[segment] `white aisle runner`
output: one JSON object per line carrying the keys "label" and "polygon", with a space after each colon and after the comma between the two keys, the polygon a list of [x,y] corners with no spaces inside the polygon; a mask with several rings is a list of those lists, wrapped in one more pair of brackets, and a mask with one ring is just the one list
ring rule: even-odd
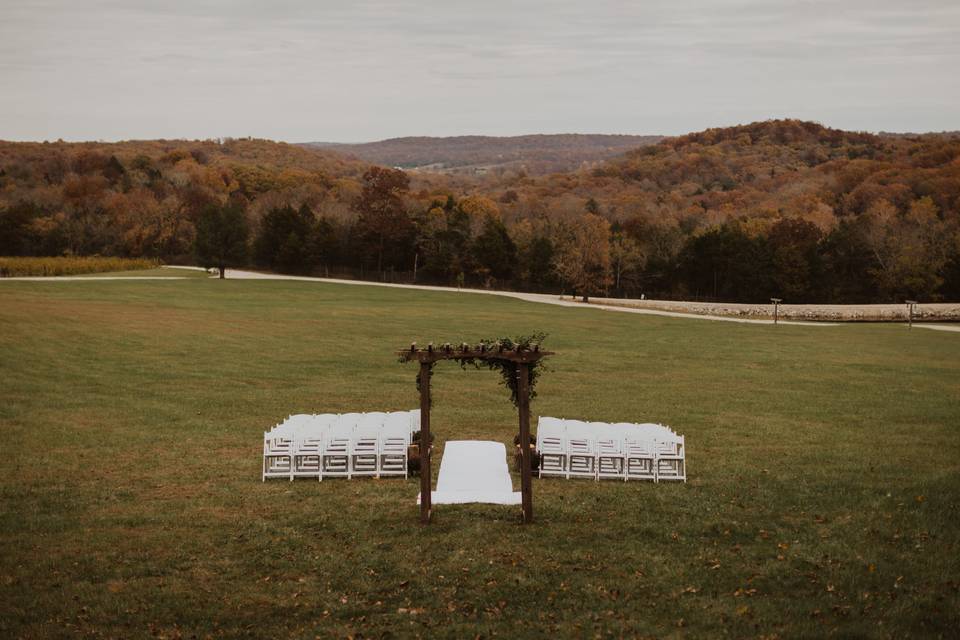
{"label": "white aisle runner", "polygon": [[[477,502],[510,505],[521,504],[521,493],[512,491],[512,483],[506,459],[506,449],[503,443],[488,441],[448,441],[445,445],[436,490],[432,492],[432,504],[456,504]],[[421,502],[419,493],[417,503]]]}

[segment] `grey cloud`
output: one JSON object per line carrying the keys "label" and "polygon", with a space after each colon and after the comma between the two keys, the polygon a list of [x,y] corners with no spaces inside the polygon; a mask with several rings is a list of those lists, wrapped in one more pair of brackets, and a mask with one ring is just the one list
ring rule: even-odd
{"label": "grey cloud", "polygon": [[390,2],[282,0],[272,2],[195,0],[135,1],[1,0],[0,23],[0,139],[258,136],[292,140],[361,140],[412,134],[509,134],[558,131],[676,133],[770,117],[797,116],[851,129],[932,130],[960,128],[955,104],[960,100],[960,86],[954,72],[960,62],[960,5],[952,1],[849,0],[842,2],[775,0],[619,1],[402,1]]}

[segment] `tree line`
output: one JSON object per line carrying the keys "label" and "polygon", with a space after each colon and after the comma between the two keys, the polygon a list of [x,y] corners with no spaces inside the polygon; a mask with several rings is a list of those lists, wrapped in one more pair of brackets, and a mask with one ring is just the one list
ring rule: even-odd
{"label": "tree line", "polygon": [[354,205],[355,221],[347,226],[313,212],[309,206],[282,205],[266,211],[256,232],[249,235],[241,207],[234,204],[206,208],[197,229],[198,258],[208,266],[239,266],[248,264],[275,271],[312,275],[349,274],[384,280],[570,293],[583,296],[670,297],[747,302],[778,296],[794,302],[869,302],[881,300],[960,298],[960,251],[945,251],[933,260],[939,242],[936,206],[930,197],[919,198],[902,217],[889,206],[877,206],[866,215],[841,221],[826,234],[815,223],[797,218],[778,219],[762,234],[754,233],[745,221],[734,221],[684,239],[675,254],[657,255],[648,252],[651,238],[663,233],[637,217],[613,224],[596,212],[589,201],[582,215],[567,220],[518,223],[508,228],[495,201],[479,196],[439,198],[412,212],[405,203],[410,180],[404,171],[373,167],[364,174],[362,192]]}
{"label": "tree line", "polygon": [[0,255],[106,255],[159,258],[170,262],[201,261],[207,266],[243,265],[285,272],[439,284],[601,295],[761,302],[774,295],[791,302],[890,302],[906,298],[960,300],[960,141],[950,135],[890,137],[844,132],[798,121],[775,121],[698,133],[647,146],[591,170],[532,177],[520,172],[466,179],[375,167],[326,152],[259,140],[167,141],[116,143],[0,143]]}

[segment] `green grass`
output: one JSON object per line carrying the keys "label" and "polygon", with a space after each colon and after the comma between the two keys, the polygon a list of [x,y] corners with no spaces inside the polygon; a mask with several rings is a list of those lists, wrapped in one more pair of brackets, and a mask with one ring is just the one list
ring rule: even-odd
{"label": "green grass", "polygon": [[[956,334],[907,330],[902,326],[778,327],[653,317],[547,306],[485,296],[295,282],[195,280],[0,284],[0,434],[0,637],[146,636],[395,637],[718,636],[745,637],[955,637],[960,619],[960,340]],[[291,412],[413,409],[417,402],[414,365],[398,365],[393,350],[415,341],[473,339],[546,330],[555,356],[542,379],[533,413],[608,421],[658,421],[687,435],[689,480],[686,485],[550,480],[534,480],[535,524],[520,527],[516,507],[439,505],[429,528],[417,524],[417,480],[260,482],[261,432]],[[511,442],[517,416],[495,374],[445,364],[433,375],[438,463],[444,440],[482,438]]]}
{"label": "green grass", "polygon": [[158,277],[200,279],[209,278],[213,276],[206,272],[193,269],[183,269],[171,267],[162,267],[141,270],[121,271],[115,271],[89,274],[90,277],[135,277],[139,278],[148,277],[154,278]]}

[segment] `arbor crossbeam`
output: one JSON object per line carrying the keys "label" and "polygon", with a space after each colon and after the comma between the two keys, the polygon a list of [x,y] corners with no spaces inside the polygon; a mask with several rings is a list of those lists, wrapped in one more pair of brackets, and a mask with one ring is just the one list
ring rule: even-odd
{"label": "arbor crossbeam", "polygon": [[542,358],[553,354],[553,352],[541,350],[538,344],[531,349],[507,349],[500,345],[488,345],[483,343],[474,346],[463,343],[459,345],[446,344],[435,346],[432,343],[425,348],[418,348],[414,342],[409,349],[398,351],[397,355],[406,361],[415,361],[423,363],[431,363],[442,360],[503,360],[518,363],[528,363],[535,362]]}

